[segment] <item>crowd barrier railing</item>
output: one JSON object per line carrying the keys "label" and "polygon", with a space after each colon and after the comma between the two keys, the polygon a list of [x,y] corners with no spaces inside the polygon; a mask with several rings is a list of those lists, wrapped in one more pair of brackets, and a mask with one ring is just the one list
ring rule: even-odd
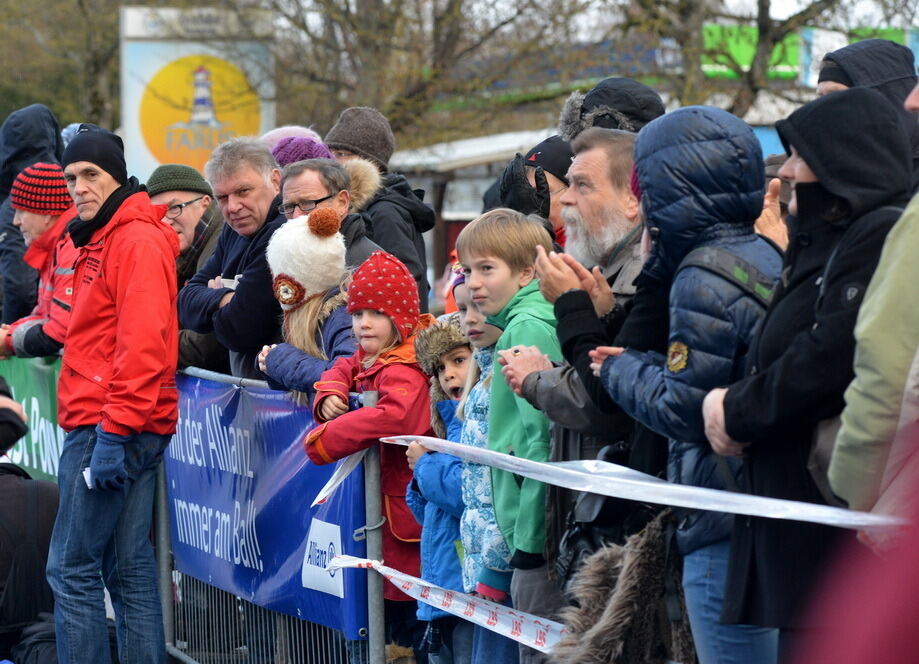
{"label": "crowd barrier railing", "polygon": [[[385,663],[381,579],[365,570],[327,571],[328,562],[338,554],[381,557],[381,530],[372,527],[380,522],[379,464],[373,469],[373,455],[341,485],[335,497],[311,509],[311,501],[335,469],[310,463],[302,449],[303,434],[314,425],[308,410],[296,405],[287,393],[270,390],[265,383],[190,368],[178,375],[180,414],[178,430],[166,452],[159,476],[155,513],[155,536],[167,652],[181,662],[381,664]],[[12,460],[37,477],[54,479],[64,434],[56,424],[56,381],[60,361],[13,359],[1,363],[0,371],[29,415],[30,433],[11,453]]]}

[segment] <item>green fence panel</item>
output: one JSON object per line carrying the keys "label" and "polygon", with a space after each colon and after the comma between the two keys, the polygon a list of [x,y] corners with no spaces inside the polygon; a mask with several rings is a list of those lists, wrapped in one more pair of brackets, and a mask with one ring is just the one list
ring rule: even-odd
{"label": "green fence panel", "polygon": [[57,380],[60,369],[60,360],[56,358],[11,358],[0,362],[0,373],[9,383],[14,399],[21,403],[28,418],[29,433],[13,447],[9,454],[12,461],[28,470],[34,478],[56,480],[60,453],[65,435],[58,425],[57,414]]}

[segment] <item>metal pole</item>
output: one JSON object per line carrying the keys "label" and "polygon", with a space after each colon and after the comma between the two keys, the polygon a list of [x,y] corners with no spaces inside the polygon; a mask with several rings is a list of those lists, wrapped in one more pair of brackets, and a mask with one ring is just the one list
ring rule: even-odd
{"label": "metal pole", "polygon": [[[378,446],[372,446],[363,459],[364,468],[367,558],[371,560],[382,560],[383,555],[381,526],[383,525],[381,490],[380,459]],[[368,599],[368,643],[370,664],[386,664],[383,588],[384,578],[379,574],[368,569],[367,587]],[[378,396],[376,392],[363,392],[363,407],[375,407]]]}
{"label": "metal pole", "polygon": [[157,471],[156,510],[156,549],[158,564],[158,579],[165,639],[167,647],[175,645],[175,617],[173,609],[171,550],[168,503],[166,492],[165,464],[161,462]]}
{"label": "metal pole", "polygon": [[241,387],[269,388],[267,381],[244,378],[237,377],[195,367],[187,367],[178,372],[189,376],[208,380],[219,383],[235,385]]}

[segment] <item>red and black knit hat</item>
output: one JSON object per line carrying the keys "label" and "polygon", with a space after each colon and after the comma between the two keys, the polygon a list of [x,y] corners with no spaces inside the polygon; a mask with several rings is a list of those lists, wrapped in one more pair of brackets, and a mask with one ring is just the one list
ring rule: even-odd
{"label": "red and black knit hat", "polygon": [[416,282],[407,268],[397,257],[382,251],[376,251],[361,264],[354,273],[351,284],[348,288],[348,300],[347,309],[349,313],[367,309],[378,311],[385,314],[393,321],[403,340],[407,339],[414,331],[420,319],[420,304]]}
{"label": "red and black knit hat", "polygon": [[67,188],[62,168],[56,164],[38,162],[28,167],[18,174],[12,185],[11,196],[12,208],[43,215],[58,216],[67,210],[73,203]]}

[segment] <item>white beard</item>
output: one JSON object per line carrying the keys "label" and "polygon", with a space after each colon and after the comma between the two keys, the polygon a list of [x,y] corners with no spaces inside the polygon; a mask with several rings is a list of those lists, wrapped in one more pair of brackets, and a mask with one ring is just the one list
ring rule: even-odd
{"label": "white beard", "polygon": [[567,206],[562,209],[566,238],[565,251],[588,269],[597,266],[604,268],[607,260],[616,247],[634,228],[634,224],[622,215],[621,210],[614,206],[603,209],[602,215],[605,222],[601,224],[599,229],[592,233],[588,231],[581,216],[575,207]]}

